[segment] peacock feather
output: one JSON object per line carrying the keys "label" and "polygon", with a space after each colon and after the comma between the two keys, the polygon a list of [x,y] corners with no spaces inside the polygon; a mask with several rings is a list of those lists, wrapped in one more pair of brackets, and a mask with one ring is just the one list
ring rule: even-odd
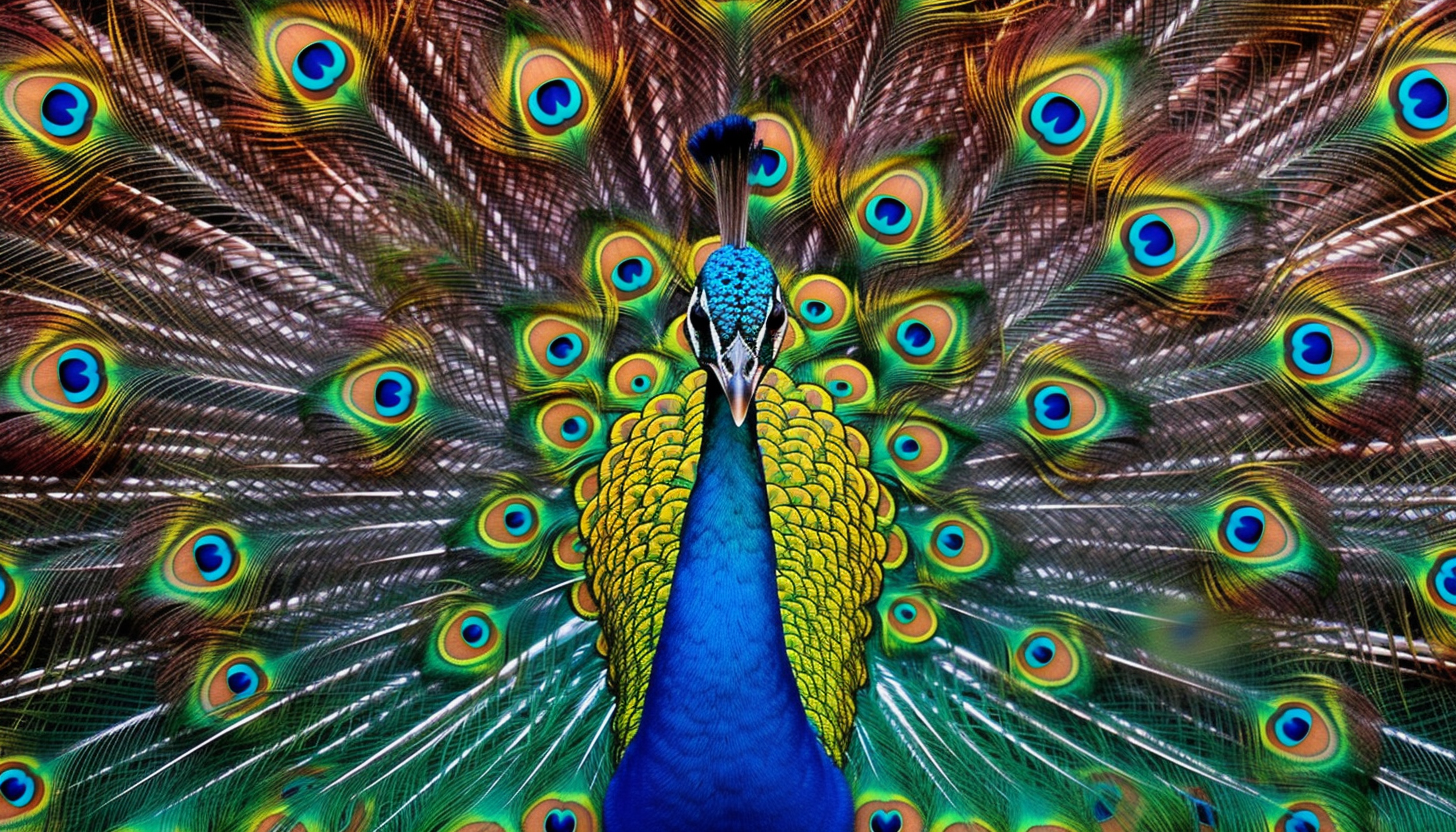
{"label": "peacock feather", "polygon": [[1456,1],[1045,0],[0,0],[0,832],[609,832],[786,828],[838,832],[1401,832],[1456,826]]}

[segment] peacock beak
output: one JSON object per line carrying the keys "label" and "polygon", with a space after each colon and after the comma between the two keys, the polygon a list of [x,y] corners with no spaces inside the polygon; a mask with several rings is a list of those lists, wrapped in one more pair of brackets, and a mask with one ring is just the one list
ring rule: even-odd
{"label": "peacock beak", "polygon": [[745,420],[763,372],[756,355],[740,335],[736,335],[713,368],[728,398],[735,424],[742,426]]}

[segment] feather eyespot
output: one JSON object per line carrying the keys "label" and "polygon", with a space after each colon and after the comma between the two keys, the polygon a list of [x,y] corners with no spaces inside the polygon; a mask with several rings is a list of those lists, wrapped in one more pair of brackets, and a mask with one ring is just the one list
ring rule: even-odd
{"label": "feather eyespot", "polygon": [[1236,559],[1270,560],[1285,556],[1291,552],[1297,542],[1297,535],[1280,514],[1264,504],[1254,500],[1242,499],[1228,504],[1224,509],[1215,540],[1224,554]]}
{"label": "feather eyespot", "polygon": [[532,355],[536,360],[538,367],[547,374],[558,377],[565,376],[580,366],[586,358],[591,345],[590,338],[584,330],[560,318],[544,317],[530,324],[526,338]]}
{"label": "feather eyespot", "polygon": [[90,84],[78,78],[46,74],[20,75],[8,85],[5,94],[7,108],[30,130],[43,139],[62,147],[71,147],[83,142],[90,134],[99,105],[97,96]]}
{"label": "feather eyespot", "polygon": [[898,468],[909,474],[922,475],[934,473],[947,462],[949,446],[944,433],[938,428],[926,422],[909,422],[890,435],[888,446],[892,459]]}
{"label": "feather eyespot", "polygon": [[1286,813],[1276,822],[1275,832],[1337,832],[1337,826],[1333,819],[1325,809],[1317,804],[1309,802],[1300,802],[1288,806]]}
{"label": "feather eyespot", "polygon": [[932,365],[939,358],[956,335],[957,325],[956,315],[939,303],[923,303],[908,310],[891,321],[886,334],[892,348],[899,357],[908,363],[918,366]]}
{"label": "feather eyespot", "polygon": [[243,566],[243,557],[238,548],[233,535],[227,530],[210,526],[192,534],[175,547],[163,566],[168,582],[181,589],[191,591],[210,591],[224,588],[231,584]]}
{"label": "feather eyespot", "polygon": [[93,346],[79,342],[72,342],[51,350],[33,362],[23,374],[22,381],[25,391],[45,404],[69,411],[81,411],[93,408],[102,402],[108,389],[106,361],[101,352]]}
{"label": "feather eyespot", "polygon": [[758,114],[752,117],[756,125],[756,139],[762,142],[762,146],[750,165],[749,182],[753,194],[766,197],[776,196],[783,192],[794,179],[798,164],[798,158],[791,128],[781,119],[770,114]]}
{"label": "feather eyespot", "polygon": [[609,286],[612,294],[619,301],[633,300],[651,292],[660,282],[662,271],[657,254],[634,232],[618,232],[605,238],[598,249],[597,264],[600,275]]}
{"label": "feather eyespot", "polygon": [[319,102],[332,98],[356,75],[359,62],[357,49],[347,40],[312,23],[299,21],[282,21],[275,27],[272,39],[272,46],[278,67],[295,93],[308,101]]}
{"label": "feather eyespot", "polygon": [[867,368],[852,359],[839,359],[830,363],[823,372],[824,386],[833,398],[836,407],[848,407],[872,402],[875,396],[875,385]]}
{"label": "feather eyespot", "polygon": [[1065,685],[1076,677],[1080,664],[1080,659],[1076,651],[1058,634],[1048,631],[1036,631],[1026,636],[1017,648],[1014,655],[1015,662],[1021,673],[1039,685],[1054,687]]}
{"label": "feather eyespot", "polygon": [[386,425],[397,425],[409,419],[416,412],[421,388],[417,375],[409,368],[397,365],[368,367],[349,376],[344,383],[345,401],[356,414],[371,422]]}
{"label": "feather eyespot", "polygon": [[802,280],[793,290],[791,304],[802,326],[812,332],[822,332],[834,329],[844,321],[850,312],[851,298],[848,288],[835,278],[823,274]]}
{"label": "feather eyespot", "polygon": [[582,122],[587,116],[591,106],[586,85],[580,76],[562,56],[549,50],[534,50],[523,57],[518,74],[518,90],[524,122],[534,133],[549,137],[559,136]]}
{"label": "feather eyespot", "polygon": [[1067,380],[1058,379],[1041,382],[1032,386],[1026,395],[1026,403],[1031,429],[1040,436],[1052,438],[1061,437],[1077,433],[1100,421],[1107,407],[1099,391],[1087,385]]}
{"label": "feather eyespot", "polygon": [[234,717],[261,704],[270,684],[269,677],[258,662],[250,656],[239,654],[226,659],[218,665],[204,684],[201,693],[201,703],[205,713]]}
{"label": "feather eyespot", "polygon": [[598,432],[598,419],[592,411],[576,400],[566,400],[551,404],[542,409],[538,417],[538,429],[547,442],[558,450],[573,451],[582,447]]}
{"label": "feather eyespot", "polygon": [[548,798],[539,801],[529,808],[523,818],[521,826],[522,832],[596,832],[598,826],[595,812],[583,801]]}
{"label": "feather eyespot", "polygon": [[486,545],[493,549],[510,551],[517,550],[534,543],[541,533],[541,511],[534,499],[523,495],[501,497],[489,504],[481,513],[477,525],[477,531]]}
{"label": "feather eyespot", "polygon": [[13,578],[5,568],[0,567],[0,621],[4,620],[14,609],[19,599],[20,589],[18,582]]}
{"label": "feather eyespot", "polygon": [[913,237],[923,218],[927,206],[928,187],[919,174],[905,170],[899,170],[883,176],[860,200],[857,215],[861,231],[883,245],[899,245]]}
{"label": "feather eyespot", "polygon": [[1100,118],[1107,92],[1107,82],[1089,70],[1071,70],[1039,88],[1028,97],[1022,109],[1022,128],[1043,152],[1056,156],[1070,155],[1083,147],[1092,134]]}
{"label": "feather eyespot", "polygon": [[1130,266],[1137,273],[1151,278],[1161,277],[1175,270],[1204,240],[1208,232],[1208,221],[1193,211],[1182,207],[1167,206],[1135,213],[1123,222],[1121,234],[1122,244],[1128,256]]}
{"label": "feather eyespot", "polygon": [[929,533],[927,550],[937,566],[952,572],[964,574],[974,572],[986,564],[990,556],[991,548],[984,532],[971,523],[958,519],[949,519],[937,524]]}
{"label": "feather eyespot", "polygon": [[1451,100],[1451,90],[1456,88],[1456,64],[1430,63],[1407,68],[1395,74],[1389,86],[1388,98],[1398,126],[1406,135],[1419,140],[1434,138],[1450,129],[1453,123]]}
{"label": "feather eyespot", "polygon": [[1306,760],[1322,760],[1332,755],[1337,749],[1336,733],[1328,720],[1311,704],[1297,700],[1280,704],[1265,723],[1264,730],[1265,739],[1270,748],[1282,754]]}
{"label": "feather eyespot", "polygon": [[1283,331],[1285,369],[1298,380],[1321,383],[1336,380],[1356,373],[1368,367],[1374,358],[1374,350],[1363,332],[1332,319],[1304,317],[1290,322]]}
{"label": "feather eyespot", "polygon": [[938,625],[938,620],[935,612],[923,599],[912,596],[903,596],[891,600],[885,607],[884,620],[890,631],[902,641],[913,644],[925,642],[934,635]]}
{"label": "feather eyespot", "polygon": [[663,379],[667,376],[667,367],[665,362],[655,356],[644,354],[626,356],[615,364],[610,373],[610,381],[612,392],[624,399],[634,401],[641,401],[657,392]]}
{"label": "feather eyespot", "polygon": [[1448,614],[1456,615],[1456,550],[1448,550],[1437,556],[1427,575],[1426,586],[1427,595],[1436,606]]}
{"label": "feather eyespot", "polygon": [[14,758],[0,761],[0,824],[37,812],[44,805],[47,792],[47,785],[42,775],[29,763]]}
{"label": "feather eyespot", "polygon": [[447,615],[437,635],[436,644],[440,654],[447,662],[458,667],[479,667],[490,662],[499,655],[502,645],[502,637],[489,609],[473,607]]}
{"label": "feather eyespot", "polygon": [[900,799],[867,800],[856,809],[854,832],[924,832],[924,821],[920,812],[910,802]]}

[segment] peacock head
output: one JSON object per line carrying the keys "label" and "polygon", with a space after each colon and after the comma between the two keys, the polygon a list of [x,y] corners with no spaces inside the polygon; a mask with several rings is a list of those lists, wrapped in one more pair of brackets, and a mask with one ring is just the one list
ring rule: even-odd
{"label": "peacock head", "polygon": [[694,352],[701,366],[713,373],[727,396],[735,423],[743,424],[759,383],[778,355],[788,324],[783,292],[772,266],[764,255],[752,248],[727,245],[710,255],[701,270],[689,301],[687,333]]}

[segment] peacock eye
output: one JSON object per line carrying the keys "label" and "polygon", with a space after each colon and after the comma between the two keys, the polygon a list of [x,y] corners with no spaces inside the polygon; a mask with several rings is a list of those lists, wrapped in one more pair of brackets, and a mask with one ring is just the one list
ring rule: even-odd
{"label": "peacock eye", "polygon": [[595,813],[583,801],[548,798],[537,802],[528,809],[523,818],[521,825],[522,832],[597,832],[598,827]]}
{"label": "peacock eye", "polygon": [[471,608],[449,615],[441,628],[437,643],[443,657],[452,664],[459,666],[477,666],[495,657],[501,646],[500,632],[491,615],[491,611],[485,608]]}
{"label": "peacock eye", "polygon": [[52,350],[33,362],[24,376],[24,385],[27,391],[46,403],[68,410],[80,410],[92,408],[102,401],[107,389],[107,377],[105,360],[97,349],[87,344],[71,343]]}
{"label": "peacock eye", "polygon": [[757,114],[752,117],[756,125],[756,139],[763,143],[750,165],[749,182],[754,194],[766,197],[776,196],[784,191],[792,182],[797,163],[797,155],[792,131],[787,122],[771,114]]}
{"label": "peacock eye", "polygon": [[376,366],[356,373],[345,381],[345,398],[353,411],[368,420],[389,425],[399,424],[409,419],[415,412],[421,388],[414,371],[402,366],[387,365],[380,367]]}
{"label": "peacock eye", "polygon": [[[921,832],[925,827],[924,819],[916,808],[907,801],[895,799],[887,800],[869,800],[861,804],[856,811],[853,832]],[[959,825],[952,825],[946,831],[957,830]]]}
{"label": "peacock eye", "polygon": [[1074,70],[1064,74],[1039,88],[1028,97],[1022,111],[1022,127],[1044,152],[1058,156],[1070,155],[1080,149],[1090,137],[1104,102],[1106,83],[1089,70]]}
{"label": "peacock eye", "polygon": [[658,284],[661,272],[657,255],[640,236],[632,232],[621,232],[606,237],[598,250],[597,261],[598,272],[609,282],[612,293],[619,301],[633,300],[647,293]]}
{"label": "peacock eye", "polygon": [[1079,660],[1075,650],[1058,634],[1048,631],[1038,631],[1026,636],[1016,650],[1015,660],[1021,672],[1038,684],[1053,686],[1063,685],[1075,677],[1079,666]]}
{"label": "peacock eye", "polygon": [[771,332],[775,333],[784,327],[787,322],[787,311],[784,303],[780,300],[775,300],[767,316],[766,323],[766,329]]}
{"label": "peacock eye", "polygon": [[850,310],[850,297],[848,289],[838,280],[827,276],[816,276],[799,282],[792,294],[792,301],[802,324],[812,332],[830,331],[844,321]]}
{"label": "peacock eye", "polygon": [[15,607],[16,603],[19,599],[20,590],[15,580],[6,569],[0,566],[0,620],[4,619]]}
{"label": "peacock eye", "polygon": [[1237,500],[1225,508],[1218,532],[1218,543],[1225,553],[1236,558],[1253,558],[1264,559],[1282,556],[1292,548],[1295,536],[1282,518],[1266,505],[1250,500]]}
{"label": "peacock eye", "polygon": [[891,346],[902,359],[911,364],[921,366],[932,364],[939,358],[955,335],[956,317],[940,304],[925,303],[910,309],[892,321],[888,334]]}
{"label": "peacock eye", "polygon": [[830,363],[824,371],[825,387],[835,400],[836,407],[860,404],[870,401],[874,395],[874,388],[869,371],[861,364],[851,359],[837,359]]}
{"label": "peacock eye", "polygon": [[1113,783],[1102,782],[1095,785],[1091,797],[1091,812],[1095,821],[1100,824],[1106,824],[1115,818],[1124,796],[1121,788]]}
{"label": "peacock eye", "polygon": [[592,412],[576,401],[561,401],[547,406],[541,412],[539,426],[542,433],[550,444],[562,450],[575,450],[583,446],[596,432],[597,421]]}
{"label": "peacock eye", "polygon": [[310,101],[323,101],[331,98],[354,77],[358,66],[357,49],[348,41],[311,23],[295,21],[285,21],[277,26],[273,41],[273,47],[278,65],[297,94]]}
{"label": "peacock eye", "polygon": [[1106,407],[1100,394],[1091,387],[1068,380],[1043,381],[1033,386],[1026,395],[1026,404],[1032,430],[1043,437],[1053,438],[1067,435],[1080,431],[1099,420]]}
{"label": "peacock eye", "polygon": [[1146,277],[1160,277],[1174,271],[1204,239],[1208,223],[1196,213],[1185,208],[1169,206],[1135,213],[1123,222],[1121,235],[1122,243],[1134,271]]}
{"label": "peacock eye", "polygon": [[1265,723],[1265,737],[1271,748],[1282,753],[1309,760],[1318,760],[1329,756],[1335,749],[1334,732],[1328,720],[1309,704],[1297,701],[1280,705]]}
{"label": "peacock eye", "polygon": [[493,501],[482,512],[477,523],[477,530],[485,543],[493,549],[511,551],[532,544],[539,536],[541,531],[540,510],[533,499],[525,496],[506,496]]}
{"label": "peacock eye", "polygon": [[223,529],[207,528],[194,533],[174,549],[166,565],[166,576],[170,582],[184,589],[195,590],[210,590],[224,587],[231,583],[238,573],[243,562],[232,535]]}
{"label": "peacock eye", "polygon": [[1286,369],[1299,380],[1314,382],[1332,381],[1362,370],[1373,361],[1373,349],[1363,333],[1332,319],[1302,318],[1289,322],[1284,331],[1284,353]]}
{"label": "peacock eye", "polygon": [[639,400],[657,390],[660,382],[668,373],[667,365],[659,357],[648,354],[634,354],[620,359],[610,372],[611,391],[626,399]]}
{"label": "peacock eye", "polygon": [[910,643],[922,643],[933,636],[938,624],[936,615],[923,599],[913,596],[903,596],[891,600],[885,609],[884,620],[890,631],[901,640]]}
{"label": "peacock eye", "polygon": [[860,200],[858,218],[862,231],[880,244],[895,245],[905,242],[913,236],[923,217],[927,200],[927,188],[918,175],[907,171],[898,171],[885,176]]}
{"label": "peacock eye", "polygon": [[77,145],[89,136],[98,108],[97,95],[89,84],[77,78],[40,74],[19,77],[6,88],[6,107],[29,128],[56,145],[67,147]]}
{"label": "peacock eye", "polygon": [[526,338],[532,356],[541,370],[551,376],[564,377],[576,369],[584,362],[590,347],[590,338],[584,330],[562,319],[553,317],[543,317],[530,324]]}
{"label": "peacock eye", "polygon": [[1407,68],[1394,75],[1389,87],[1389,102],[1395,112],[1397,126],[1409,136],[1416,139],[1434,138],[1448,130],[1454,124],[1449,92],[1456,83],[1456,64],[1428,63]]}
{"label": "peacock eye", "polygon": [[523,103],[523,115],[528,128],[541,135],[551,137],[561,135],[584,120],[590,108],[585,85],[580,76],[561,55],[547,50],[537,50],[527,54],[521,63],[518,75],[518,92]]}
{"label": "peacock eye", "polygon": [[1427,593],[1432,601],[1448,613],[1456,614],[1456,550],[1450,550],[1438,555],[1435,559],[1427,577]]}
{"label": "peacock eye", "polygon": [[1275,827],[1276,832],[1337,832],[1337,826],[1326,810],[1312,802],[1300,802],[1287,807],[1287,812],[1280,818]]}
{"label": "peacock eye", "polygon": [[46,789],[45,782],[41,775],[25,762],[13,760],[0,760],[0,823],[15,819],[38,810],[43,805]]}
{"label": "peacock eye", "polygon": [[912,422],[904,425],[891,435],[888,444],[894,462],[903,472],[914,475],[932,474],[948,460],[948,442],[940,429],[925,422]]}
{"label": "peacock eye", "polygon": [[[268,676],[254,659],[244,656],[234,656],[220,663],[204,686],[202,694],[203,710],[209,713],[250,700],[254,703],[262,702],[259,696],[270,688]],[[230,711],[231,716],[237,714]]]}
{"label": "peacock eye", "polygon": [[953,572],[962,573],[973,572],[985,564],[990,552],[990,547],[983,532],[971,524],[959,519],[942,521],[930,532],[928,551],[936,565]]}

